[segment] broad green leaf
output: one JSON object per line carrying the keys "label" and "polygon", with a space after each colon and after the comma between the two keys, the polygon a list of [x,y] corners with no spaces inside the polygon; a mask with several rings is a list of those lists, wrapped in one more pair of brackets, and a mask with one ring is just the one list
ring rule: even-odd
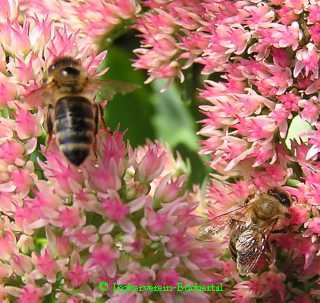
{"label": "broad green leaf", "polygon": [[137,89],[131,93],[124,95],[117,95],[107,104],[105,111],[105,119],[107,124],[112,130],[119,129],[122,131],[126,131],[126,137],[134,147],[135,146],[145,143],[146,138],[154,139],[155,137],[153,125],[151,123],[151,119],[154,111],[152,103],[150,102],[152,90],[147,86],[143,84],[145,79],[144,75],[141,71],[137,71],[132,68],[132,59],[129,52],[117,47],[112,47],[108,52],[106,63],[110,68],[106,76],[112,79],[124,81],[140,85]]}
{"label": "broad green leaf", "polygon": [[291,147],[291,140],[294,140],[298,142],[306,142],[306,140],[303,136],[307,131],[312,129],[311,125],[300,117],[298,114],[296,117],[294,117],[290,125],[287,136],[285,142],[288,148],[290,149]]}
{"label": "broad green leaf", "polygon": [[172,148],[180,144],[184,144],[192,150],[194,151],[198,149],[198,145],[195,122],[190,114],[185,107],[175,86],[171,85],[169,89],[162,93],[158,92],[164,87],[163,81],[157,80],[153,84],[157,93],[153,94],[153,99],[156,109],[156,113],[153,119],[153,123],[156,129],[157,137],[163,138]]}

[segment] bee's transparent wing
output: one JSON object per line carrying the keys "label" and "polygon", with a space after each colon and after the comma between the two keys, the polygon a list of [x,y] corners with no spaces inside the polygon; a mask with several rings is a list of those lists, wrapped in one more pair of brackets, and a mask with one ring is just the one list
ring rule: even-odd
{"label": "bee's transparent wing", "polygon": [[258,228],[251,225],[245,230],[240,233],[236,243],[237,263],[237,267],[240,274],[245,275],[253,271],[265,248],[266,244],[268,231],[263,231],[258,230]]}
{"label": "bee's transparent wing", "polygon": [[130,93],[140,87],[138,85],[117,80],[105,79],[107,80],[91,79],[93,80],[89,80],[87,87],[87,93],[89,93],[91,97],[95,98],[96,102],[98,102],[104,100],[111,100],[114,96],[114,95],[119,93],[121,94],[125,94]]}
{"label": "bee's transparent wing", "polygon": [[221,235],[227,231],[229,227],[233,228],[231,224],[237,224],[237,222],[243,222],[230,217],[229,214],[238,215],[242,213],[238,211],[245,209],[249,205],[245,205],[232,209],[231,210],[218,215],[210,209],[208,211],[208,218],[207,222],[200,226],[198,230],[198,234],[197,238],[202,241],[213,241],[217,236]]}
{"label": "bee's transparent wing", "polygon": [[220,217],[219,220],[212,221],[210,219],[199,227],[196,238],[201,241],[211,242],[212,241],[216,240],[218,236],[222,236],[226,234],[224,233],[229,229],[229,225],[230,221],[228,217]]}

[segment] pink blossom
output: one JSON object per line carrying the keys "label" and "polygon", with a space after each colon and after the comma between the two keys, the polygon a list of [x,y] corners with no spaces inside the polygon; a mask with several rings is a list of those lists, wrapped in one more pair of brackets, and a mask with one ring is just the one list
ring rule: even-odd
{"label": "pink blossom", "polygon": [[63,256],[68,256],[72,250],[71,245],[71,244],[68,237],[64,236],[58,236],[60,237],[56,237],[55,242],[56,240],[56,250],[58,254],[58,255]]}
{"label": "pink blossom", "polygon": [[45,172],[49,179],[53,181],[55,185],[56,183],[59,187],[63,193],[69,193],[76,188],[78,184],[82,182],[82,177],[78,171],[73,167],[69,164],[65,158],[61,157],[61,151],[57,148],[56,144],[52,144],[47,150],[45,154],[47,161],[46,163],[40,163],[40,165]]}
{"label": "pink blossom", "polygon": [[103,200],[102,205],[103,208],[105,213],[108,218],[117,222],[119,222],[123,220],[129,212],[129,210],[128,206],[127,206],[122,203],[118,197],[110,197]]}
{"label": "pink blossom", "polygon": [[56,273],[58,272],[58,268],[57,264],[53,258],[52,257],[48,250],[43,251],[40,256],[33,255],[35,265],[37,270],[50,281],[55,281],[56,277]]}
{"label": "pink blossom", "polygon": [[298,17],[295,13],[294,10],[288,7],[285,6],[283,7],[277,11],[280,17],[279,21],[284,24],[287,25],[291,24],[294,21],[298,19]]}
{"label": "pink blossom", "polygon": [[30,175],[30,171],[29,171],[26,169],[15,169],[11,174],[11,178],[16,188],[16,192],[27,193],[28,193],[32,184],[33,178],[32,180],[32,175]]}
{"label": "pink blossom", "polygon": [[287,110],[293,111],[295,112],[299,110],[299,108],[298,103],[300,99],[299,98],[297,95],[290,93],[283,95],[278,97],[279,101],[280,100]]}
{"label": "pink blossom", "polygon": [[320,232],[320,218],[315,218],[309,221],[311,222],[308,222],[308,228],[312,233],[319,234]]}
{"label": "pink blossom", "polygon": [[319,44],[320,42],[320,24],[317,23],[315,24],[314,25],[310,27],[309,31],[312,39],[315,44]]}
{"label": "pink blossom", "polygon": [[114,260],[118,259],[118,252],[117,252],[113,250],[109,247],[105,245],[106,246],[98,246],[93,248],[91,254],[89,261],[90,266],[93,267],[97,267],[97,266],[104,270],[105,270],[113,264]]}
{"label": "pink blossom", "polygon": [[311,5],[309,9],[309,16],[308,21],[312,23],[316,23],[316,22],[320,21],[320,6],[315,4],[313,5]]}
{"label": "pink blossom", "polygon": [[66,228],[70,228],[82,225],[82,220],[81,215],[80,215],[78,210],[77,209],[69,208],[65,208],[60,211],[59,216],[57,220],[60,221],[59,224],[61,227]]}
{"label": "pink blossom", "polygon": [[167,178],[164,178],[160,184],[159,184],[155,193],[155,198],[161,201],[162,202],[170,202],[176,199],[180,195],[182,194],[184,186],[186,181],[184,176],[180,176],[182,177],[179,177],[175,180]]}
{"label": "pink blossom", "polygon": [[96,232],[96,228],[93,226],[87,225],[89,226],[82,227],[77,229],[73,229],[66,233],[66,236],[69,236],[69,239],[77,246],[81,249],[84,249],[89,247],[96,243],[98,236]]}
{"label": "pink blossom", "polygon": [[298,51],[297,51],[296,55],[297,61],[295,65],[294,72],[294,77],[297,77],[302,70],[305,69],[305,75],[308,76],[310,72],[311,74],[312,72],[313,77],[317,79],[319,71],[317,67],[318,65],[319,57],[317,53],[313,44],[309,43],[307,46],[307,49],[302,49]]}
{"label": "pink blossom", "polygon": [[303,102],[303,109],[301,113],[301,117],[311,123],[315,123],[319,113],[319,109],[318,106],[313,102],[309,102],[313,100],[311,100],[307,102]]}
{"label": "pink blossom", "polygon": [[179,280],[179,274],[173,269],[163,269],[165,270],[160,270],[158,273],[158,278],[157,283],[159,283],[159,285],[167,285],[176,286]]}
{"label": "pink blossom", "polygon": [[39,135],[40,133],[40,126],[37,120],[37,117],[31,114],[30,112],[20,108],[16,114],[16,120],[17,126],[16,130],[18,135],[21,140],[26,139],[30,137],[34,137]]}
{"label": "pink blossom", "polygon": [[301,225],[305,222],[307,221],[308,217],[308,213],[307,209],[306,209],[302,207],[294,206],[290,208],[290,213],[291,217],[290,220],[290,224],[297,225]]}
{"label": "pink blossom", "polygon": [[22,160],[24,150],[22,145],[15,141],[8,141],[0,145],[0,158],[4,160],[9,164],[11,164],[15,163],[19,160]]}
{"label": "pink blossom", "polygon": [[135,164],[137,177],[140,181],[146,182],[159,176],[164,168],[165,154],[161,146],[157,144],[149,144],[145,150],[141,150],[141,154],[136,156],[140,158]]}
{"label": "pink blossom", "polygon": [[274,63],[282,67],[289,67],[291,64],[291,60],[289,56],[285,50],[281,48],[272,48],[272,52],[273,58]]}
{"label": "pink blossom", "polygon": [[44,296],[43,290],[42,289],[37,287],[30,284],[28,285],[26,285],[22,290],[17,302],[20,303],[28,303],[26,302],[35,303],[40,303],[42,300]]}
{"label": "pink blossom", "polygon": [[69,273],[68,271],[68,279],[69,279],[72,286],[73,287],[77,288],[86,283],[88,283],[87,282],[89,278],[89,274],[84,268],[84,267],[79,264],[74,264],[72,268],[71,266]]}

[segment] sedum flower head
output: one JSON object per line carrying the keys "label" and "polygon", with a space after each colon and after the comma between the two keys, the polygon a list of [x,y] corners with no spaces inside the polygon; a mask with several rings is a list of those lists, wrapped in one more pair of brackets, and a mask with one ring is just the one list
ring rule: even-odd
{"label": "sedum flower head", "polygon": [[[319,41],[320,7],[318,1],[273,0],[269,1],[250,0],[240,1],[163,1],[152,0],[144,2],[150,10],[139,18],[136,27],[142,36],[142,43],[136,51],[135,67],[149,71],[149,81],[159,78],[166,78],[169,82],[177,79],[184,81],[185,70],[193,64],[200,64],[201,73],[206,81],[198,96],[207,102],[199,107],[204,116],[199,134],[204,137],[201,153],[210,156],[210,166],[214,171],[208,191],[209,219],[239,207],[251,195],[259,191],[264,192],[271,188],[279,187],[291,194],[294,202],[290,210],[291,218],[281,222],[283,230],[270,236],[272,245],[276,252],[276,263],[269,267],[264,267],[265,272],[257,272],[243,281],[234,271],[226,270],[226,277],[230,291],[226,291],[227,302],[303,302],[315,302],[319,297],[319,253],[318,229],[319,203],[319,97],[317,93],[320,87],[319,72]],[[290,140],[293,126],[298,120],[310,126]]]}
{"label": "sedum flower head", "polygon": [[124,28],[133,22],[136,14],[140,11],[140,7],[136,0],[113,0],[105,1],[101,0],[95,1],[91,0],[87,1],[78,1],[48,0],[42,1],[26,0],[22,0],[21,3],[22,10],[27,14],[31,16],[35,14],[38,16],[48,16],[53,20],[67,24],[74,31],[79,32],[80,35],[89,42],[93,42],[101,38],[106,37],[111,40],[105,41],[108,43],[117,35],[117,31],[124,27]]}

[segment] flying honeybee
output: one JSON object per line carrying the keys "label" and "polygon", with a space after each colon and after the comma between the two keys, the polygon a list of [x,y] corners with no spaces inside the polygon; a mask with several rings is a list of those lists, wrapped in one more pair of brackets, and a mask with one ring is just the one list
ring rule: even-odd
{"label": "flying honeybee", "polygon": [[80,61],[70,57],[59,57],[49,66],[47,78],[42,87],[34,91],[26,97],[26,102],[34,103],[30,100],[42,100],[47,107],[46,120],[46,126],[48,133],[48,146],[54,134],[59,148],[69,162],[76,166],[80,166],[85,161],[92,149],[95,149],[97,131],[99,122],[104,125],[102,106],[94,101],[97,93],[102,91],[103,98],[111,99],[115,93],[119,92],[124,93],[130,92],[136,88],[136,85],[113,80],[106,80],[90,79],[82,66]]}
{"label": "flying honeybee", "polygon": [[[230,232],[229,237],[229,248],[232,258],[236,262],[238,271],[241,275],[246,275],[254,270],[260,258],[268,246],[268,238],[279,219],[289,217],[288,209],[292,203],[291,197],[285,192],[278,188],[274,188],[265,193],[256,194],[253,198],[246,201],[243,207],[245,210],[242,215],[242,219],[231,218],[227,224],[229,223]],[[204,241],[212,241],[214,238],[225,226],[222,225],[216,226],[211,222],[207,222],[200,227],[198,233],[198,239]],[[216,217],[222,217],[228,213]]]}

